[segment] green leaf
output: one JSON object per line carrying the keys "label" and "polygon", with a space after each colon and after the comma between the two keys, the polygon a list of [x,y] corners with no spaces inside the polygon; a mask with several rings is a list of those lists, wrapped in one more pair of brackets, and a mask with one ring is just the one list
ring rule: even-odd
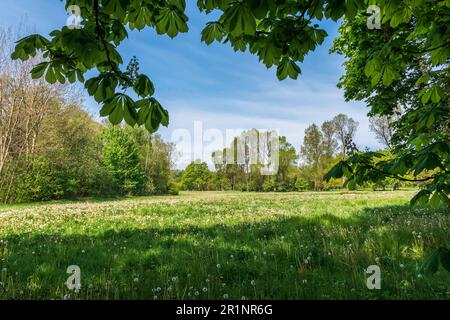
{"label": "green leaf", "polygon": [[136,102],[136,106],[139,110],[137,116],[137,123],[140,125],[144,124],[145,128],[152,133],[158,130],[158,129],[161,124],[167,127],[169,124],[169,115],[166,109],[165,110],[157,100],[153,98],[143,99]]}
{"label": "green leaf", "polygon": [[137,123],[138,115],[133,105],[134,104],[125,104],[124,107],[124,117],[125,121],[128,125],[133,126]]}
{"label": "green leaf", "polygon": [[442,89],[437,86],[435,86],[432,88],[431,99],[433,103],[438,103],[441,99],[442,95],[441,90]]}
{"label": "green leaf", "polygon": [[201,40],[205,42],[208,45],[212,43],[215,40],[219,42],[222,41],[223,35],[223,31],[224,33],[222,26],[217,22],[211,22],[207,24],[207,26],[203,29],[202,33],[202,37]]}
{"label": "green leaf", "polygon": [[288,76],[292,79],[297,79],[297,78],[301,71],[297,64],[292,60],[287,58],[284,58],[278,66],[277,69],[277,76],[279,80],[283,80],[287,78]]}
{"label": "green leaf", "polygon": [[114,75],[110,73],[103,73],[96,77],[92,78],[85,82],[85,86],[88,91],[89,95],[93,96],[95,100],[99,103],[114,97],[115,90],[118,84],[118,82]]}
{"label": "green leaf", "polygon": [[137,94],[141,96],[141,97],[145,97],[153,95],[155,90],[153,84],[149,78],[145,75],[141,74],[136,79],[134,88]]}
{"label": "green leaf", "polygon": [[344,173],[343,172],[343,163],[342,161],[338,163],[330,170],[330,171],[325,174],[324,179],[324,180],[329,181],[333,178],[339,178],[343,177]]}
{"label": "green leaf", "polygon": [[411,201],[410,202],[412,206],[419,205],[423,205],[428,203],[431,192],[430,190],[425,189],[420,191],[411,199]]}
{"label": "green leaf", "polygon": [[392,67],[390,65],[386,65],[384,68],[383,77],[383,85],[386,86],[390,86],[394,80],[398,78],[400,76],[398,72]]}
{"label": "green leaf", "polygon": [[366,65],[364,69],[364,72],[367,77],[371,77],[376,71],[381,69],[381,60],[378,58],[374,58],[370,60],[369,60]]}
{"label": "green leaf", "polygon": [[37,65],[31,70],[32,78],[35,79],[41,78],[44,74],[49,64],[48,62],[43,62]]}
{"label": "green leaf", "polygon": [[254,35],[256,31],[256,21],[254,16],[252,12],[248,6],[243,2],[234,2],[224,13],[221,18],[221,20],[225,29],[234,36],[247,35]]}
{"label": "green leaf", "polygon": [[439,256],[440,250],[438,249],[425,261],[421,268],[421,272],[425,274],[433,274],[437,272],[439,265]]}
{"label": "green leaf", "polygon": [[116,125],[122,122],[124,114],[123,108],[118,104],[116,104],[113,109],[109,116],[109,121],[112,123],[110,124]]}
{"label": "green leaf", "polygon": [[105,117],[105,116],[109,116],[114,109],[115,107],[115,103],[116,103],[114,99],[112,99],[104,103],[100,111],[100,116]]}
{"label": "green leaf", "polygon": [[156,29],[159,35],[165,33],[172,38],[176,36],[180,32],[188,32],[188,27],[186,23],[188,19],[185,14],[175,7],[164,7],[160,12],[156,26]]}
{"label": "green leaf", "polygon": [[49,67],[46,74],[45,79],[48,83],[52,84],[56,83],[57,79],[56,77],[55,70],[51,67]]}

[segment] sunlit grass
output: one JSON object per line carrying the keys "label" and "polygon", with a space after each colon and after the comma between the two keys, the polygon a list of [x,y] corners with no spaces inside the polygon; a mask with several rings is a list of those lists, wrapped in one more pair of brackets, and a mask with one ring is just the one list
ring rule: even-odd
{"label": "sunlit grass", "polygon": [[[268,194],[221,192],[195,193],[191,192],[172,197],[159,197],[55,203],[2,207],[0,211],[0,298],[29,299],[196,299],[319,299],[380,298],[395,299],[418,298],[450,298],[450,276],[444,269],[432,276],[421,275],[418,270],[423,259],[440,245],[450,246],[450,218],[448,209],[410,208],[407,204],[413,192],[304,193]],[[380,265],[382,273],[382,290],[367,290],[365,269],[372,264]],[[64,284],[68,276],[65,269],[70,265],[80,265],[82,286],[78,294],[68,290]]]}

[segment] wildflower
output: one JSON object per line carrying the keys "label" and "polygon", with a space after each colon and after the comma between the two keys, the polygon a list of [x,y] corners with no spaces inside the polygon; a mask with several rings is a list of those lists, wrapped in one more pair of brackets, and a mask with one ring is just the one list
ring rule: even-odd
{"label": "wildflower", "polygon": [[70,294],[65,294],[67,295],[64,295],[63,299],[65,300],[69,300],[70,298]]}
{"label": "wildflower", "polygon": [[220,266],[222,265],[218,264],[216,265],[217,269],[220,269],[222,267]]}
{"label": "wildflower", "polygon": [[169,286],[167,289],[167,291],[170,291],[168,292],[172,291],[172,286]]}
{"label": "wildflower", "polygon": [[404,264],[400,264],[400,268],[404,268]]}
{"label": "wildflower", "polygon": [[82,250],[83,255],[85,252],[85,250]]}
{"label": "wildflower", "polygon": [[243,296],[242,295],[241,300],[246,300],[246,298],[247,297]]}
{"label": "wildflower", "polygon": [[255,280],[251,280],[251,285],[254,286],[256,285],[256,281]]}
{"label": "wildflower", "polygon": [[422,274],[418,274],[417,278],[418,276],[418,278],[422,278]]}
{"label": "wildflower", "polygon": [[137,283],[138,281],[139,283],[139,279],[137,277],[133,279],[133,282]]}
{"label": "wildflower", "polygon": [[229,295],[228,294],[224,294],[223,297],[224,299],[228,299],[229,297]]}
{"label": "wildflower", "polygon": [[197,292],[196,290],[194,294],[196,295],[194,296],[196,296],[200,295],[199,294],[198,290]]}
{"label": "wildflower", "polygon": [[203,290],[203,292],[207,292],[208,290],[209,289],[205,287],[201,290]]}
{"label": "wildflower", "polygon": [[177,281],[177,277],[173,277],[171,278],[172,282],[176,282]]}
{"label": "wildflower", "polygon": [[156,291],[159,292],[161,291],[161,288],[159,287],[157,287]]}
{"label": "wildflower", "polygon": [[159,299],[157,298],[159,297],[155,295],[153,298],[155,300]]}

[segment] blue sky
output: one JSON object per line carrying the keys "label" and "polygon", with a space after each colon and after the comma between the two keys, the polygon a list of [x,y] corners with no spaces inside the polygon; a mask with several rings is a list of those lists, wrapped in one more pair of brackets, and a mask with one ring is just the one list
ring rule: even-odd
{"label": "blue sky", "polygon": [[[219,129],[224,135],[226,129],[277,129],[281,135],[286,135],[288,139],[298,150],[302,142],[305,128],[313,122],[320,123],[331,118],[338,113],[348,114],[360,123],[355,143],[360,147],[378,148],[379,146],[369,128],[367,114],[368,110],[363,103],[345,102],[342,91],[336,87],[339,77],[343,74],[342,57],[327,53],[337,32],[337,24],[329,21],[321,22],[329,35],[324,44],[306,58],[301,67],[302,73],[298,80],[277,81],[274,69],[268,69],[258,61],[257,57],[247,53],[235,53],[229,45],[215,43],[209,46],[200,41],[202,29],[205,23],[215,19],[199,12],[195,5],[196,1],[188,0],[189,32],[171,39],[167,36],[157,36],[154,30],[136,31],[130,33],[129,38],[122,43],[119,50],[127,62],[135,54],[140,61],[141,71],[149,75],[155,85],[157,98],[170,111],[171,121],[169,128],[164,128],[159,131],[165,139],[169,140],[174,130],[182,128],[193,132],[194,121],[202,121],[204,130],[211,128]],[[63,2],[56,0],[1,0],[0,25],[9,26],[16,24],[21,20],[41,34],[46,35],[52,30],[61,28],[65,23],[67,18]],[[88,98],[85,103],[87,109],[93,116],[97,116],[99,108],[93,100]]]}

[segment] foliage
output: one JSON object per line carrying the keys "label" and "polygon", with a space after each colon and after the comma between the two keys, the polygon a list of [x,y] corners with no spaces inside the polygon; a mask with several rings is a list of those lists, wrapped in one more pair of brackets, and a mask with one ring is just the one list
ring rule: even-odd
{"label": "foliage", "polygon": [[423,182],[428,184],[411,200],[412,204],[430,203],[434,205],[449,206],[450,182],[450,75],[449,61],[450,57],[450,3],[446,1],[412,1],[408,7],[398,2],[379,1],[383,15],[381,30],[369,30],[366,26],[367,17],[362,13],[351,19],[347,17],[340,28],[340,34],[335,41],[332,51],[342,54],[346,57],[345,67],[346,71],[339,84],[345,90],[346,100],[361,100],[367,102],[372,116],[392,116],[400,111],[400,117],[394,124],[394,132],[391,142],[391,157],[376,152],[359,153],[337,165],[327,177],[347,176],[353,184],[360,184],[366,181],[378,181],[387,176],[402,181]]}
{"label": "foliage", "polygon": [[[281,0],[198,0],[197,5],[201,11],[218,13],[218,20],[209,22],[202,32],[202,40],[209,44],[215,41],[230,43],[235,50],[249,51],[268,67],[276,66],[278,79],[296,78],[301,71],[297,63],[324,41],[327,33],[316,23],[326,17],[335,21],[345,18],[333,50],[346,56],[346,74],[339,84],[346,90],[346,98],[366,101],[373,115],[390,115],[400,105],[404,111],[397,125],[392,160],[385,162],[375,159],[376,153],[357,155],[345,165],[339,164],[334,173],[341,173],[340,167],[357,176],[354,180],[370,179],[381,175],[400,176],[413,172],[415,177],[426,170],[433,172],[427,179],[433,182],[429,188],[414,198],[414,202],[433,199],[433,203],[448,203],[450,150],[449,133],[449,93],[450,22],[450,3],[446,1],[411,1],[406,5],[400,1],[379,0],[376,4],[381,7],[382,25],[380,30],[368,30],[366,11],[369,0],[336,1],[332,0],[303,0],[299,1]],[[81,8],[84,28],[53,30],[48,39],[40,35],[31,35],[19,40],[12,58],[24,60],[34,57],[39,50],[47,60],[36,66],[32,72],[34,78],[44,77],[50,83],[78,80],[84,82],[89,93],[102,105],[101,116],[108,116],[112,123],[119,123],[124,119],[129,125],[142,124],[151,132],[156,131],[160,124],[167,126],[169,122],[168,113],[154,97],[154,85],[145,74],[122,72],[120,66],[124,63],[117,48],[128,35],[128,30],[154,28],[157,33],[175,37],[178,33],[188,31],[185,0],[150,1],[132,0],[66,0],[66,7],[75,4]],[[136,102],[123,91],[131,87],[141,99]],[[344,134],[343,155],[345,159],[351,141]],[[99,74],[86,81],[83,76],[90,70],[96,70]],[[361,171],[349,166],[358,159],[364,161],[356,165]]]}
{"label": "foliage", "polygon": [[[146,1],[138,0],[65,0],[67,9],[71,4],[80,6],[83,24],[81,29],[73,29],[66,27],[51,32],[49,39],[39,35],[31,35],[19,40],[12,58],[25,60],[36,55],[39,50],[47,60],[37,66],[32,73],[34,78],[44,77],[50,83],[69,81],[73,83],[77,80],[84,83],[90,95],[103,105],[101,116],[108,116],[112,123],[118,123],[123,120],[130,125],[144,125],[151,132],[156,131],[160,124],[167,126],[169,122],[168,113],[154,97],[154,87],[150,79],[145,75],[137,72],[132,76],[126,71],[120,70],[124,60],[118,51],[119,45],[127,38],[129,30],[154,28],[158,34],[166,34],[172,38],[183,32],[188,32],[185,0]],[[223,0],[198,0],[197,7],[208,14],[212,12],[217,13],[218,19],[207,23],[202,33],[202,41],[210,45],[213,41],[230,43],[234,50],[248,51],[258,56],[261,62],[267,67],[277,66],[276,74],[279,79],[291,78],[296,79],[301,71],[298,63],[303,61],[306,55],[323,42],[327,34],[316,22],[324,18],[330,18],[336,21],[344,15],[354,17],[357,11],[365,6],[365,0],[345,1],[317,0],[292,1],[288,0],[243,0],[239,1]],[[141,100],[135,101],[121,89],[132,89]],[[85,81],[85,75],[90,70],[96,70],[99,74]]]}
{"label": "foliage", "polygon": [[185,190],[193,190],[202,191],[207,190],[209,180],[211,177],[211,173],[208,166],[205,162],[191,162],[186,168],[183,173],[181,177],[181,184]]}
{"label": "foliage", "polygon": [[138,146],[127,132],[117,127],[109,127],[104,129],[103,134],[104,144],[102,154],[102,161],[107,173],[113,177],[114,189],[121,195],[142,194],[144,191],[145,173],[140,160]]}

